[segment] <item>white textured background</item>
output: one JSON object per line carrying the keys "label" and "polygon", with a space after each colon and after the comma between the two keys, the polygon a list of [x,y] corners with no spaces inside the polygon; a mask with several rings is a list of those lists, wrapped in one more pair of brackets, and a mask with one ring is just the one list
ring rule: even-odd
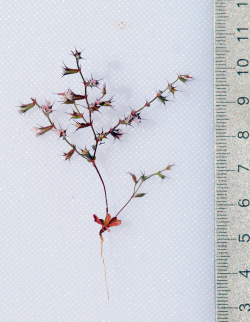
{"label": "white textured background", "polygon": [[[213,50],[212,1],[201,0],[171,1],[167,0],[121,1],[39,0],[8,1],[2,0],[0,16],[1,87],[0,106],[1,132],[0,231],[0,302],[1,322],[36,321],[89,321],[210,322],[214,321],[214,283],[213,144]],[[100,254],[99,226],[93,220],[94,213],[102,218],[106,215],[102,186],[92,166],[74,154],[70,164],[63,161],[62,153],[70,149],[52,133],[38,139],[30,129],[38,124],[47,125],[46,118],[35,108],[22,117],[17,113],[19,102],[28,103],[33,96],[43,105],[45,97],[53,101],[59,98],[52,93],[62,92],[70,87],[77,93],[84,94],[79,74],[61,77],[62,60],[69,67],[75,68],[74,58],[68,54],[75,48],[84,49],[83,75],[106,80],[108,92],[115,95],[116,112],[107,109],[107,113],[94,116],[98,131],[104,123],[104,131],[132,108],[139,108],[159,90],[175,79],[176,72],[191,73],[196,81],[178,87],[182,92],[177,93],[175,102],[168,102],[166,109],[158,101],[142,113],[144,120],[139,126],[125,129],[128,134],[119,142],[110,141],[99,148],[97,163],[106,183],[111,215],[115,214],[131,196],[133,182],[127,171],[139,174],[141,170],[152,173],[172,163],[176,164],[168,179],[163,181],[156,177],[146,182],[140,191],[148,193],[145,197],[132,202],[121,214],[122,225],[105,234],[104,252],[110,296],[108,303]],[[62,125],[67,125],[70,106],[63,106],[56,102],[54,106],[58,111],[51,116]],[[91,136],[87,136],[88,128],[71,135],[71,140],[81,147],[92,145]],[[91,98],[96,97],[93,89]]]}

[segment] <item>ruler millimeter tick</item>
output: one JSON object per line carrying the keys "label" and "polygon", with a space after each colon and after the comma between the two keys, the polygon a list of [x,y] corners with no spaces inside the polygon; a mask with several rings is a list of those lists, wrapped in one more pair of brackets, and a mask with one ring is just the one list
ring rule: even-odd
{"label": "ruler millimeter tick", "polygon": [[250,0],[243,1],[229,0],[214,0],[214,129],[215,151],[215,279],[216,305],[216,322],[242,322],[250,321],[250,32]]}

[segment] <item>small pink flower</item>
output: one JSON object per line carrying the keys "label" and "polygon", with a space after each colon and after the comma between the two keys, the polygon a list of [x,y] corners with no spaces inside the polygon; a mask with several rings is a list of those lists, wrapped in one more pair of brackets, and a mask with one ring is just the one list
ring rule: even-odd
{"label": "small pink flower", "polygon": [[127,116],[124,120],[119,120],[119,123],[121,124],[132,125],[130,124],[134,121],[137,124],[139,124],[141,121],[140,113],[136,113],[136,111],[134,110],[132,110],[131,114]]}
{"label": "small pink flower", "polygon": [[88,86],[92,88],[93,87],[100,88],[98,87],[100,84],[99,80],[97,80],[92,78],[90,79],[86,82],[83,84],[86,86]]}
{"label": "small pink flower", "polygon": [[133,121],[137,124],[138,124],[142,121],[141,120],[139,116],[135,117],[134,117]]}
{"label": "small pink flower", "polygon": [[66,130],[58,129],[57,129],[53,132],[56,132],[54,133],[60,137],[58,138],[62,137],[65,138],[66,136]]}
{"label": "small pink flower", "polygon": [[69,88],[68,90],[63,93],[58,93],[59,96],[60,94],[64,103],[74,103],[74,95],[73,91]]}
{"label": "small pink flower", "polygon": [[42,127],[38,128],[36,127],[32,127],[31,131],[32,130],[34,132],[36,132],[36,137],[38,137],[44,134],[54,128],[54,124],[51,125],[46,127]]}
{"label": "small pink flower", "polygon": [[43,112],[47,115],[50,115],[48,114],[52,113],[52,109],[53,103],[51,106],[51,102],[49,100],[45,100],[46,104],[47,105],[42,105],[41,108]]}
{"label": "small pink flower", "polygon": [[129,115],[125,118],[125,124],[130,124],[132,121],[133,116],[131,114]]}
{"label": "small pink flower", "polygon": [[86,98],[86,96],[82,95],[76,94],[69,88],[68,90],[63,93],[58,93],[58,95],[60,95],[62,97],[63,103],[68,104],[72,104],[76,101],[74,100],[81,100]]}
{"label": "small pink flower", "polygon": [[38,131],[38,128],[33,126],[32,126],[31,130],[34,132]]}
{"label": "small pink flower", "polygon": [[96,102],[92,102],[90,103],[88,108],[90,112],[92,112],[96,111],[101,112],[99,111],[100,105],[97,104],[97,100]]}

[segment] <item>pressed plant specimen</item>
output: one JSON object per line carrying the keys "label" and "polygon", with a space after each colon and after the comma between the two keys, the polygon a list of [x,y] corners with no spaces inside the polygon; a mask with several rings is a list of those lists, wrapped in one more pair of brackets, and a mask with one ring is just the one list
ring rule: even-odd
{"label": "pressed plant specimen", "polygon": [[[131,109],[127,115],[118,119],[117,123],[105,131],[97,132],[94,126],[94,117],[97,112],[102,113],[107,112],[109,107],[114,109],[113,101],[114,96],[108,97],[106,83],[101,84],[101,81],[93,78],[92,76],[88,79],[82,74],[82,68],[79,63],[82,58],[82,51],[75,50],[71,52],[75,59],[77,68],[70,68],[65,65],[62,68],[62,75],[79,74],[83,85],[83,94],[75,94],[70,88],[64,92],[56,94],[60,97],[62,104],[70,105],[71,109],[70,120],[74,122],[75,131],[86,131],[90,130],[93,136],[93,142],[87,146],[92,148],[87,148],[86,141],[80,148],[70,140],[68,129],[64,129],[51,117],[54,111],[53,104],[49,100],[45,100],[45,104],[39,104],[35,98],[31,98],[31,102],[27,104],[20,104],[18,112],[22,115],[35,106],[43,113],[48,123],[43,126],[31,127],[37,137],[42,136],[46,133],[52,131],[69,146],[69,151],[63,153],[65,160],[70,160],[75,153],[93,166],[102,184],[106,206],[104,219],[98,218],[96,214],[93,215],[95,222],[101,226],[99,234],[101,241],[101,253],[102,259],[103,233],[111,228],[120,225],[122,221],[117,217],[129,203],[134,199],[143,197],[147,194],[139,191],[144,182],[154,176],[158,176],[162,180],[166,178],[166,172],[170,170],[173,165],[167,165],[163,169],[149,175],[142,173],[138,176],[130,172],[134,185],[133,191],[128,200],[115,215],[111,216],[109,210],[107,193],[105,184],[97,164],[97,156],[99,149],[101,149],[106,139],[113,137],[114,141],[117,140],[121,141],[121,137],[125,134],[122,127],[130,126],[141,123],[142,119],[141,115],[144,109],[149,107],[154,101],[158,100],[165,105],[168,100],[168,95],[172,94],[174,96],[177,89],[176,84],[178,81],[186,84],[189,81],[193,79],[189,74],[177,74],[177,78],[171,83],[168,83],[165,89],[157,91],[156,95],[150,101],[146,100],[141,108],[135,109]],[[90,102],[88,89],[97,89],[96,99]],[[105,280],[107,287],[106,270],[104,260],[103,260],[105,271]]]}

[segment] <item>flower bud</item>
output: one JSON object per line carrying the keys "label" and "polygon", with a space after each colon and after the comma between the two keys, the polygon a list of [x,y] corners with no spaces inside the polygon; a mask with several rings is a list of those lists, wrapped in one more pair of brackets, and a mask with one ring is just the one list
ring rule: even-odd
{"label": "flower bud", "polygon": [[181,75],[187,79],[193,79],[193,77],[192,77],[187,74],[185,75]]}
{"label": "flower bud", "polygon": [[114,140],[117,139],[121,140],[119,139],[126,133],[122,133],[121,130],[122,129],[113,129],[113,128],[109,130],[109,132],[114,138]]}
{"label": "flower bud", "polygon": [[140,178],[142,181],[146,181],[148,178],[149,177],[145,176],[145,173],[141,173],[143,174],[140,176]]}
{"label": "flower bud", "polygon": [[162,103],[165,105],[166,101],[168,101],[166,97],[168,96],[163,97],[165,96],[163,96],[161,91],[160,90],[157,94],[157,97],[160,101]]}
{"label": "flower bud", "polygon": [[24,104],[20,104],[19,106],[20,110],[19,108],[18,113],[22,115],[22,114],[26,113],[26,112],[37,104],[36,99],[31,98],[32,102],[33,103]]}
{"label": "flower bud", "polygon": [[82,155],[84,155],[84,156],[88,154],[90,152],[85,148],[86,149],[82,150]]}
{"label": "flower bud", "polygon": [[73,98],[75,99],[73,100],[81,100],[86,99],[86,96],[84,95],[74,94]]}
{"label": "flower bud", "polygon": [[175,165],[173,164],[168,166],[167,166],[165,170],[171,170],[171,167]]}
{"label": "flower bud", "polygon": [[102,93],[104,97],[107,93],[106,86],[106,82],[103,86]]}
{"label": "flower bud", "polygon": [[55,127],[53,123],[52,125],[45,127],[36,128],[38,127],[32,127],[32,131],[35,132],[36,132],[36,137],[38,137],[44,134],[49,131]]}
{"label": "flower bud", "polygon": [[127,173],[131,175],[134,182],[137,183],[138,182],[135,175],[130,172]]}
{"label": "flower bud", "polygon": [[98,101],[98,105],[103,106],[108,106],[114,109],[111,104],[112,103],[113,95],[109,100],[105,101]]}
{"label": "flower bud", "polygon": [[89,152],[90,151],[86,149],[86,146],[84,150],[80,150],[82,151],[82,155],[90,161],[95,159],[94,158]]}
{"label": "flower bud", "polygon": [[184,75],[178,74],[178,78],[181,82],[186,83],[189,79],[193,79],[194,78],[188,75],[189,74]]}
{"label": "flower bud", "polygon": [[168,83],[168,89],[174,96],[174,94],[177,90],[176,91],[176,86],[175,88],[172,84]]}
{"label": "flower bud", "polygon": [[81,55],[82,51],[77,51],[75,47],[75,52],[71,51],[72,55],[76,58],[77,61],[84,58],[81,57]]}
{"label": "flower bud", "polygon": [[90,123],[91,122],[83,123],[75,122],[75,126],[77,127],[76,131],[82,128],[86,128],[87,127],[92,126],[92,122]]}
{"label": "flower bud", "polygon": [[79,71],[78,69],[74,69],[68,68],[64,63],[64,67],[61,68],[63,68],[62,73],[62,77],[69,74],[74,74],[79,72]]}
{"label": "flower bud", "polygon": [[73,144],[73,149],[68,152],[69,153],[64,153],[63,155],[65,158],[65,162],[67,160],[71,161],[70,160],[72,156],[76,150],[76,148]]}
{"label": "flower bud", "polygon": [[71,115],[71,119],[76,119],[84,117],[83,116],[83,114],[82,113],[78,113],[73,110],[73,113],[66,113],[70,115]]}
{"label": "flower bud", "polygon": [[157,174],[161,179],[165,179],[167,177],[164,175],[159,171]]}
{"label": "flower bud", "polygon": [[102,131],[102,133],[98,133],[97,131],[98,137],[98,141],[101,141],[105,138],[107,138],[107,135],[108,133]]}

